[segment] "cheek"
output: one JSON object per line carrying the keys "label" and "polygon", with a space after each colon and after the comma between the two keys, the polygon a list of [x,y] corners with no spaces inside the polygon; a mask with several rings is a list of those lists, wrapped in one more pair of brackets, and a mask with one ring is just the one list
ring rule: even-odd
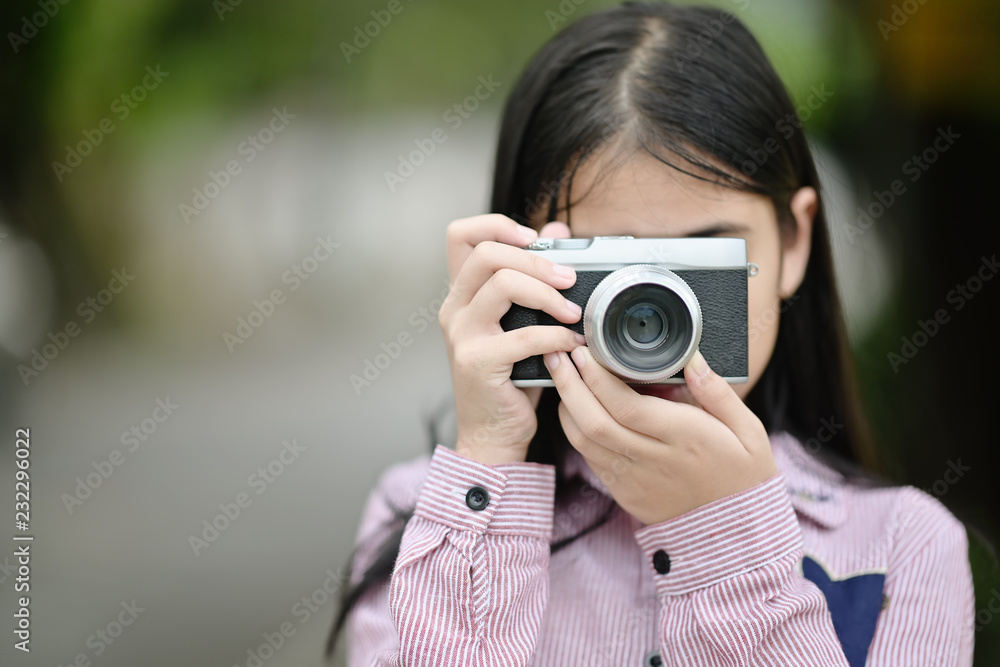
{"label": "cheek", "polygon": [[749,379],[747,383],[733,385],[734,389],[741,399],[745,399],[760,378],[769,362],[773,352],[778,334],[781,305],[779,293],[779,280],[778,261],[776,256],[772,261],[758,261],[759,271],[758,275],[750,278],[748,285],[748,330],[749,352]]}

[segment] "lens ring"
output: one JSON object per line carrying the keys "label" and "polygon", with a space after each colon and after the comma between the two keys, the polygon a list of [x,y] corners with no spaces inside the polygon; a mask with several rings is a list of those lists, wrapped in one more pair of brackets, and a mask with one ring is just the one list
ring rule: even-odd
{"label": "lens ring", "polygon": [[[654,349],[664,341],[669,334],[668,317],[656,304],[640,302],[628,307],[619,322],[619,333],[632,346],[638,349]],[[650,329],[659,324],[659,330],[651,340],[647,341],[638,340],[629,327],[632,316],[644,318],[638,322],[645,329],[647,320],[652,320],[651,315],[655,316],[655,320],[650,322]],[[653,312],[640,316],[635,312],[641,309]]]}
{"label": "lens ring", "polygon": [[[693,333],[693,323],[688,307],[674,291],[659,284],[644,282],[629,286],[612,298],[602,324],[605,342],[611,357],[633,371],[644,374],[659,372],[677,362],[684,353]],[[665,329],[671,334],[658,337],[657,327],[653,328],[651,337],[641,334],[643,319],[629,316],[638,305],[640,313],[649,314],[648,304],[657,304],[663,314]],[[622,332],[630,326],[644,341],[655,343],[652,345],[635,345],[635,338]]]}
{"label": "lens ring", "polygon": [[[697,297],[685,281],[672,271],[657,265],[635,264],[626,266],[610,273],[597,285],[591,294],[584,313],[584,333],[591,352],[600,363],[627,382],[638,383],[655,383],[664,381],[676,374],[685,366],[698,348],[702,330],[702,316]],[[690,333],[680,351],[670,362],[660,367],[644,369],[624,361],[621,344],[610,335],[606,325],[608,316],[615,302],[625,291],[640,285],[648,285],[664,288],[676,296],[690,320]]]}

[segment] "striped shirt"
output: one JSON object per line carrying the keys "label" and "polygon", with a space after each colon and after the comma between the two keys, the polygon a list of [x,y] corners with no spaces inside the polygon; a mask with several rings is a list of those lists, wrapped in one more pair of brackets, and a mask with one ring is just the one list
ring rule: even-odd
{"label": "striped shirt", "polygon": [[[783,433],[770,436],[779,474],[758,485],[657,524],[644,525],[615,504],[603,483],[574,449],[564,463],[570,491],[555,504],[555,466],[533,463],[482,465],[438,444],[432,454],[388,468],[367,501],[360,526],[352,582],[356,583],[377,552],[393,507],[417,507],[405,529],[391,580],[367,591],[349,617],[350,666],[493,666],[820,665],[857,666],[972,665],[975,608],[965,529],[933,496],[912,487],[861,488],[809,455],[795,438]],[[579,532],[610,511],[606,522],[551,555],[549,545]]]}

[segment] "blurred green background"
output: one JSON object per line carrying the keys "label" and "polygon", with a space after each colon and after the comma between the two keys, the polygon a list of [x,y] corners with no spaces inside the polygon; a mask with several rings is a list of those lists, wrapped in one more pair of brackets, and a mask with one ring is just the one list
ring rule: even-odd
{"label": "blurred green background", "polygon": [[[266,665],[319,664],[334,605],[328,600],[305,618],[294,610],[348,558],[362,504],[381,469],[428,451],[423,422],[450,395],[447,362],[435,319],[417,315],[440,295],[446,277],[442,231],[449,220],[485,211],[499,109],[529,57],[563,25],[611,3],[594,0],[401,0],[402,9],[365,44],[356,35],[388,2],[95,0],[6,0],[0,8],[0,92],[0,412],[3,497],[13,497],[13,429],[32,428],[34,648],[30,656],[0,647],[0,664],[68,664],[82,652],[99,664],[243,664],[264,633],[292,620],[297,632]],[[710,3],[733,11],[759,38],[799,104],[821,85],[834,94],[806,120],[824,176],[853,344],[887,475],[933,492],[987,540],[996,543],[1000,518],[995,488],[998,281],[987,282],[958,310],[947,297],[1000,247],[995,197],[1000,139],[1000,4],[992,0],[744,0]],[[189,541],[223,504],[248,488],[248,476],[277,456],[283,439],[302,442],[304,463],[289,464],[208,549],[198,550]],[[982,629],[976,632],[977,665],[1000,664],[1000,629],[986,605],[1000,588],[995,561],[986,543],[973,536],[971,550]],[[863,234],[857,235],[858,207],[869,207],[945,127],[960,135]],[[74,491],[166,397],[180,406],[89,494]],[[416,342],[370,386],[356,392],[349,379],[403,330]],[[147,611],[98,657],[88,638],[133,598]],[[385,175],[439,126],[449,137],[403,182],[389,187]],[[942,307],[953,315],[913,358],[893,369],[888,357]],[[493,77],[498,89],[456,127],[446,111],[473,93],[480,77]],[[955,484],[934,486],[957,460],[970,468]],[[2,615],[14,612],[12,581],[0,580]],[[270,315],[259,305],[277,289],[284,295]],[[318,238],[337,248],[313,263]],[[113,271],[135,276],[118,291]]]}

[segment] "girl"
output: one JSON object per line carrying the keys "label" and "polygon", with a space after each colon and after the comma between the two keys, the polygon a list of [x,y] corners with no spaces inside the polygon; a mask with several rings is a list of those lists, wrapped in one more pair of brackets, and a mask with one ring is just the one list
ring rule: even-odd
{"label": "girl", "polygon": [[[554,38],[531,62],[503,111],[490,214],[452,222],[445,235],[452,289],[439,313],[454,383],[458,435],[454,451],[437,443],[431,456],[394,466],[384,474],[365,507],[350,582],[328,648],[350,614],[350,665],[971,665],[974,601],[965,529],[937,500],[911,487],[891,487],[874,481],[875,455],[858,401],[834,279],[827,229],[814,162],[787,93],[756,41],[732,15],[716,10],[655,3],[630,3],[583,18]],[[558,292],[575,283],[575,273],[523,249],[539,236],[740,237],[760,273],[749,280],[749,382],[729,386],[696,354],[685,368],[686,385],[628,385],[605,369],[567,326],[538,326],[504,333],[498,320],[514,303],[543,310],[567,325],[580,321],[581,312]],[[542,354],[556,388],[520,390],[509,380],[513,362]]]}

